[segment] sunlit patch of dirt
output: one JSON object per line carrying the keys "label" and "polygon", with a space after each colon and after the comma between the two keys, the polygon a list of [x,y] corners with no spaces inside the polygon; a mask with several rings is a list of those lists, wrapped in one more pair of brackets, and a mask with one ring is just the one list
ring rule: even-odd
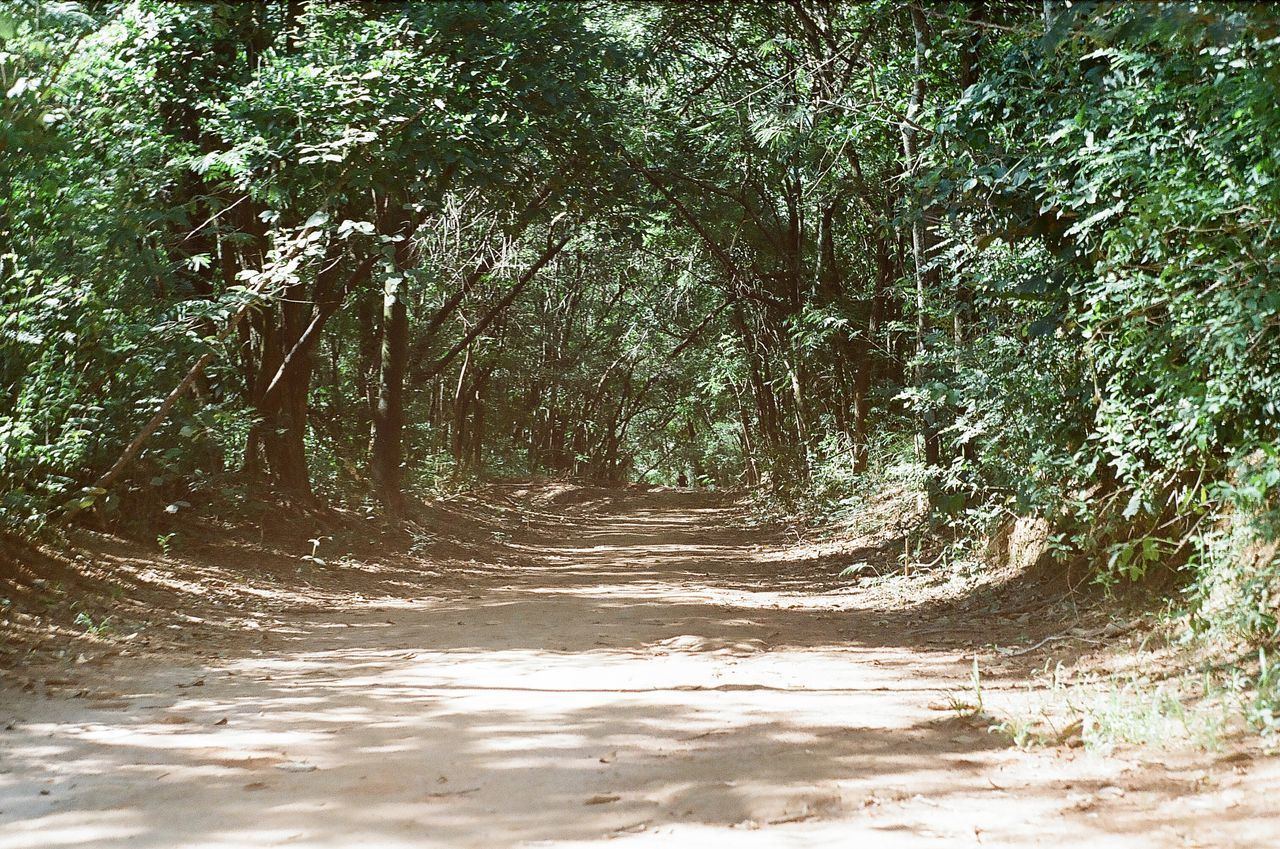
{"label": "sunlit patch of dirt", "polygon": [[799,543],[772,528],[748,528],[731,497],[677,491],[512,485],[430,504],[402,526],[341,514],[246,527],[193,522],[161,553],[143,544],[77,530],[69,547],[19,550],[10,568],[0,745],[0,849],[47,847],[346,846],[664,846],[1077,846],[1262,845],[1273,827],[1267,793],[1276,787],[1275,761],[1237,748],[1232,757],[1187,754],[1167,763],[1134,749],[1098,754],[1066,744],[1019,751],[983,711],[1026,690],[1032,665],[1090,642],[1063,639],[1014,655],[1061,628],[1094,628],[1046,595],[958,581],[921,570],[862,580],[839,576],[846,553],[890,566],[891,536]]}

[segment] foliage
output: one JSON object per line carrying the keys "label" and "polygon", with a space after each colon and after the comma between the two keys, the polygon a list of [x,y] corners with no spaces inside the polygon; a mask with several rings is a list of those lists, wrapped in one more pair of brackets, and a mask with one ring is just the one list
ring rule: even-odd
{"label": "foliage", "polygon": [[[1050,519],[1058,557],[1092,566],[1108,584],[1178,569],[1198,632],[1271,647],[1277,640],[1280,347],[1276,257],[1279,17],[1266,3],[1003,3],[572,4],[549,2],[360,4],[323,0],[283,4],[47,3],[6,0],[0,17],[0,525],[35,532],[67,503],[123,519],[163,520],[165,507],[263,495],[301,502],[379,500],[394,513],[410,495],[489,476],[561,475],[762,490],[789,506],[827,517],[858,511],[878,474],[918,485],[953,538],[983,533],[1013,513]],[[185,393],[118,480],[107,472],[126,445],[197,360]]]}

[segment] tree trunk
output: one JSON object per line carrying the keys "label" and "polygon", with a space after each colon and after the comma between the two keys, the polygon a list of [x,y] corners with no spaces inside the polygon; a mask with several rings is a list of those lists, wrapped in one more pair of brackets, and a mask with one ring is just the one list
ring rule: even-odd
{"label": "tree trunk", "polygon": [[384,286],[382,319],[383,329],[377,395],[373,416],[373,435],[371,449],[371,476],[375,491],[385,508],[393,514],[403,512],[404,506],[401,477],[403,425],[403,382],[408,344],[408,320],[404,297],[405,291],[404,278],[397,270],[387,277]]}
{"label": "tree trunk", "polygon": [[403,405],[404,380],[408,351],[409,326],[406,303],[407,276],[412,250],[412,224],[403,210],[399,210],[400,217],[398,230],[404,238],[396,244],[392,269],[385,279],[383,288],[382,331],[376,402],[373,412],[373,431],[371,443],[370,471],[374,490],[386,510],[393,515],[402,513],[405,507],[402,480],[404,412]]}
{"label": "tree trunk", "polygon": [[266,461],[275,487],[286,494],[309,500],[312,496],[305,444],[308,412],[308,401],[311,366],[309,362],[281,384],[278,409],[268,416],[263,435]]}
{"label": "tree trunk", "polygon": [[[252,474],[265,472],[275,490],[292,497],[308,501],[312,496],[306,459],[305,438],[307,422],[307,403],[311,372],[311,360],[309,351],[298,358],[289,369],[282,369],[288,353],[302,336],[307,322],[304,284],[295,284],[284,291],[279,303],[261,310],[252,323],[260,342],[259,353],[251,398],[260,420],[249,431],[245,452],[245,471]],[[268,393],[269,384],[275,387]]]}
{"label": "tree trunk", "polygon": [[[924,14],[917,2],[911,2],[909,8],[914,40],[913,70],[915,78],[909,99],[906,117],[901,126],[903,152],[909,175],[913,178],[919,175],[920,159],[918,153],[915,123],[922,111],[925,94],[924,63],[928,50],[928,32]],[[927,352],[927,298],[931,280],[926,268],[931,241],[926,208],[922,208],[911,226],[911,250],[916,288],[916,353],[917,361],[914,378],[917,387],[923,387],[927,378],[923,360]],[[939,460],[939,448],[937,430],[932,411],[926,409],[919,418],[919,439],[922,458],[926,467],[937,467]]]}
{"label": "tree trunk", "polygon": [[466,351],[463,357],[455,387],[452,409],[452,451],[455,462],[458,466],[464,465],[466,450],[466,421],[470,400],[468,392],[469,385],[468,379],[471,363],[470,351]]}
{"label": "tree trunk", "polygon": [[[967,20],[970,25],[961,44],[958,84],[962,93],[977,81],[981,35],[979,25],[985,20],[986,8],[985,0],[969,0]],[[953,339],[955,351],[955,363],[958,369],[961,364],[961,352],[966,338],[967,326],[973,321],[974,303],[974,292],[962,279],[957,281],[953,320]]]}

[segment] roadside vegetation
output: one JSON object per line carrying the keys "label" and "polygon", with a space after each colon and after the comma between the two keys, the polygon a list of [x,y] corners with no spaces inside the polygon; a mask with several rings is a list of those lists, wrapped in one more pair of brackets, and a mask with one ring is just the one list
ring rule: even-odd
{"label": "roadside vegetation", "polygon": [[[592,3],[376,3],[304,0],[274,3],[50,2],[0,1],[0,526],[9,537],[54,539],[67,523],[87,523],[176,547],[175,515],[248,516],[263,502],[305,512],[327,504],[392,518],[410,516],[421,499],[486,480],[547,477],[749,491],[778,511],[829,527],[866,520],[891,492],[912,506],[900,565],[978,574],[1007,564],[1001,541],[1022,533],[1021,558],[1068,581],[1124,595],[1138,585],[1163,610],[1199,690],[1141,692],[1157,720],[1193,699],[1220,701],[1271,741],[1280,733],[1280,289],[1279,14],[1270,3],[956,2]],[[1133,737],[1116,712],[1097,708],[1094,727]],[[108,632],[113,619],[84,613],[85,630]]]}

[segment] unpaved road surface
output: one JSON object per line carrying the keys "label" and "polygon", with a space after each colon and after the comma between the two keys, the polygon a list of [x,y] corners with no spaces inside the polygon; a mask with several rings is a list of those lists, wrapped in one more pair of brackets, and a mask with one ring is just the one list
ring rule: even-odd
{"label": "unpaved road surface", "polygon": [[[858,591],[774,557],[751,533],[733,529],[734,507],[686,493],[633,494],[602,506],[547,507],[567,517],[558,524],[510,532],[517,560],[474,563],[454,580],[403,580],[399,597],[347,598],[260,632],[247,628],[210,659],[126,657],[85,673],[84,688],[55,697],[0,689],[0,849],[71,847],[483,847],[534,846],[843,847],[988,846],[1135,847],[1280,845],[1275,763],[1203,756],[1166,765],[1133,755],[1104,757],[1067,748],[1018,751],[984,726],[938,707],[967,686],[972,660],[961,648],[933,645],[912,636],[910,616],[869,607]],[[992,681],[992,696],[1017,681]]]}

